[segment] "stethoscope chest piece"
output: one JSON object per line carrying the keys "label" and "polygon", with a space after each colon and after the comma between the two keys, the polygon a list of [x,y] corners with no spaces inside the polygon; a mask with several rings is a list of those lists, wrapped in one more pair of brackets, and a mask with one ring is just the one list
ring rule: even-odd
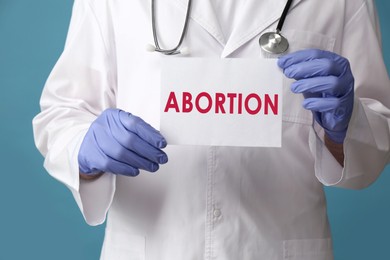
{"label": "stethoscope chest piece", "polygon": [[262,35],[259,40],[259,44],[260,46],[265,52],[273,54],[281,54],[285,52],[286,52],[289,47],[289,43],[287,39],[282,35],[278,32],[269,32]]}

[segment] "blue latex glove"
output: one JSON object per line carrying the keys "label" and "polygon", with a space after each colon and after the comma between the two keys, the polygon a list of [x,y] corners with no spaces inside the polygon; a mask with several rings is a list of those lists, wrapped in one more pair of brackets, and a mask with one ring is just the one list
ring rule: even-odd
{"label": "blue latex glove", "polygon": [[79,151],[78,158],[80,172],[87,174],[95,174],[101,172],[110,172],[116,174],[131,176],[135,176],[139,174],[139,169],[155,172],[159,169],[159,164],[163,164],[168,161],[168,157],[161,149],[167,146],[166,140],[160,133],[140,118],[118,109],[107,109],[92,123],[83,141]]}
{"label": "blue latex glove", "polygon": [[302,93],[304,96],[303,107],[313,112],[315,119],[324,129],[327,136],[333,141],[337,143],[343,143],[345,138],[349,122],[352,114],[354,97],[354,80],[348,60],[334,53],[316,49],[310,49],[296,52],[280,57],[278,61],[278,66],[283,69],[285,75],[296,80],[291,86],[292,93]]}

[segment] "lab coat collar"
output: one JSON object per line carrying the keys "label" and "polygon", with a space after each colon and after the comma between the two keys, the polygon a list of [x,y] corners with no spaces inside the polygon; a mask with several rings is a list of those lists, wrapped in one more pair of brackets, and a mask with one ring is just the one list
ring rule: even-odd
{"label": "lab coat collar", "polygon": [[[229,38],[225,39],[218,20],[215,13],[211,0],[198,0],[192,2],[191,18],[200,25],[224,47],[221,57],[224,58],[228,56],[243,45],[258,35],[271,25],[277,21],[280,17],[287,0],[246,0],[244,6],[239,11],[241,14]],[[170,0],[173,2],[181,9],[185,12],[187,7],[188,0]],[[291,6],[290,11],[301,2],[305,0],[295,0]],[[288,15],[285,22],[288,23]]]}

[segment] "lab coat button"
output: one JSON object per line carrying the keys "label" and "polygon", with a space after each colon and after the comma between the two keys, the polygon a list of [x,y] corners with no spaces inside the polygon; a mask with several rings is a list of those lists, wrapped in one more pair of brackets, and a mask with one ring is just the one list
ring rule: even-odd
{"label": "lab coat button", "polygon": [[221,215],[221,210],[217,209],[215,209],[213,213],[214,217],[220,217]]}

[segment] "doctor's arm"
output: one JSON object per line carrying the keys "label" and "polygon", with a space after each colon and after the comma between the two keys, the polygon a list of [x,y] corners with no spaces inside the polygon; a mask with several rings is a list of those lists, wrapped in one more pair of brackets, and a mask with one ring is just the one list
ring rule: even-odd
{"label": "doctor's arm", "polygon": [[[353,93],[349,92],[351,80],[339,80],[341,76],[348,70],[348,66],[342,66],[340,71],[330,70],[328,74],[321,75],[321,84],[305,84],[312,81],[313,72],[326,71],[334,62],[325,62],[325,66],[304,66],[294,67],[292,60],[302,59],[301,55],[309,58],[311,50],[291,54],[294,58],[286,57],[279,62],[282,68],[286,65],[284,69],[285,73],[293,78],[298,77],[298,81],[291,86],[293,92],[302,93],[305,98],[303,106],[313,111],[315,122],[309,141],[311,150],[315,158],[315,173],[320,182],[328,186],[335,186],[354,189],[358,189],[366,187],[376,180],[390,160],[390,81],[383,60],[377,18],[372,1],[364,1],[361,6],[353,5],[357,10],[351,13],[351,18],[347,18],[343,31],[343,37],[338,39],[340,48],[336,50],[339,54],[323,52],[331,55],[336,55],[339,65],[344,60],[348,60],[353,81]],[[318,98],[330,99],[325,103],[329,108],[321,105]],[[343,167],[334,159],[343,157]],[[328,109],[333,106],[333,101],[336,108],[342,106],[340,111]],[[339,77],[330,81],[325,80],[329,75]],[[333,89],[338,91],[332,93],[328,91]],[[371,51],[366,51],[368,45]],[[334,136],[332,130],[336,130]],[[335,124],[331,123],[334,118]],[[329,120],[328,115],[332,115]]]}
{"label": "doctor's arm", "polygon": [[[385,167],[390,161],[390,80],[383,60],[378,19],[373,1],[363,1],[363,3],[346,23],[342,41],[340,55],[349,60],[354,79],[354,95],[353,110],[344,144],[344,168],[339,172],[333,167],[324,167],[318,174],[319,179],[326,185],[357,189],[366,187],[376,180]],[[324,159],[323,163],[328,162]]]}
{"label": "doctor's arm", "polygon": [[[115,107],[116,77],[116,70],[114,59],[112,37],[106,27],[102,28],[99,24],[97,17],[109,21],[109,17],[104,17],[107,12],[100,11],[100,16],[96,15],[92,5],[89,0],[76,0],[73,7],[72,16],[67,38],[64,50],[52,71],[45,85],[40,101],[41,111],[33,120],[34,139],[39,150],[45,158],[44,166],[51,176],[63,183],[70,189],[87,223],[91,225],[97,225],[103,223],[115,191],[115,174],[102,174],[100,178],[89,181],[80,178],[80,172],[78,160],[78,156],[81,145],[91,125],[107,107]],[[99,0],[93,3],[101,3]]]}
{"label": "doctor's arm", "polygon": [[283,69],[284,74],[288,77],[297,80],[291,86],[291,91],[296,94],[301,94],[305,97],[302,106],[306,109],[312,111],[315,120],[324,130],[325,134],[324,139],[325,145],[341,166],[343,166],[343,145],[346,135],[353,108],[354,96],[354,78],[352,74],[348,60],[332,52],[315,49],[309,49],[296,52],[281,57],[278,61],[279,67]]}

